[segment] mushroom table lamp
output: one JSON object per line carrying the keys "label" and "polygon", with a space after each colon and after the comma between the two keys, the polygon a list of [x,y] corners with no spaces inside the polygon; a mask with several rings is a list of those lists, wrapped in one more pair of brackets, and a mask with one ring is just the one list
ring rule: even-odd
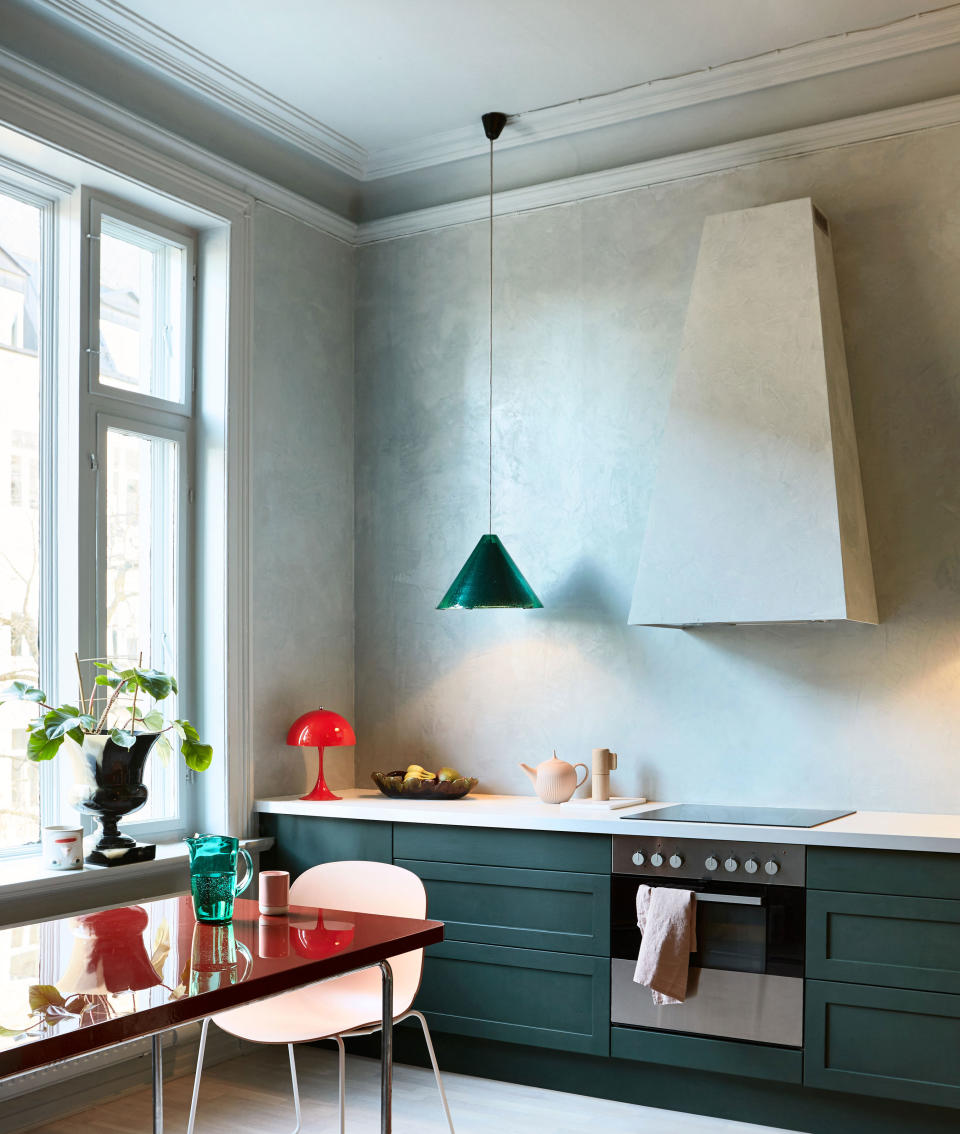
{"label": "mushroom table lamp", "polygon": [[301,715],[289,729],[286,744],[294,746],[317,746],[319,756],[318,774],[316,784],[308,794],[300,798],[304,800],[337,800],[341,798],[332,792],[325,782],[323,760],[325,746],[351,746],[356,744],[355,734],[350,724],[339,714],[321,707]]}

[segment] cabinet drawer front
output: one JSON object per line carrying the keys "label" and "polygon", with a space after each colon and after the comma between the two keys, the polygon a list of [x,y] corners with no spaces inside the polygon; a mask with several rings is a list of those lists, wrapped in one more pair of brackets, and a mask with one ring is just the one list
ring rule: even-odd
{"label": "cabinet drawer front", "polygon": [[445,922],[445,939],[603,956],[609,956],[610,924],[610,877],[599,875],[441,863],[396,858],[395,863],[416,873],[426,883],[429,916]]}
{"label": "cabinet drawer front", "polygon": [[426,861],[555,870],[609,875],[611,868],[611,841],[609,836],[572,834],[563,832],[523,831],[483,828],[437,826],[397,823],[394,827],[394,854],[398,858]]}
{"label": "cabinet drawer front", "polygon": [[807,886],[813,889],[951,899],[960,899],[960,855],[942,853],[889,851],[854,848],[809,847],[807,853]]}
{"label": "cabinet drawer front", "polygon": [[427,1015],[431,1028],[464,1035],[549,1048],[602,1055],[609,1054],[609,962],[602,958],[447,941],[427,950],[423,981],[415,1006]]}
{"label": "cabinet drawer front", "polygon": [[893,897],[870,894],[851,894],[811,890],[807,896],[807,976],[815,978],[939,992],[960,993],[960,901],[924,898]]}
{"label": "cabinet drawer front", "polygon": [[804,1054],[804,1083],[815,1087],[941,1106],[960,1107],[960,997],[924,992],[808,980],[806,991],[806,1044]]}
{"label": "cabinet drawer front", "polygon": [[273,836],[276,844],[261,862],[262,869],[288,869],[293,880],[311,866],[331,861],[352,860],[393,861],[392,824],[385,822],[304,816],[279,815],[264,813],[259,818],[261,834]]}
{"label": "cabinet drawer front", "polygon": [[801,1084],[803,1058],[801,1050],[769,1045],[761,1045],[728,1040],[670,1033],[648,1029],[627,1028],[614,1026],[611,1031],[611,1055],[615,1058],[716,1072],[721,1074]]}

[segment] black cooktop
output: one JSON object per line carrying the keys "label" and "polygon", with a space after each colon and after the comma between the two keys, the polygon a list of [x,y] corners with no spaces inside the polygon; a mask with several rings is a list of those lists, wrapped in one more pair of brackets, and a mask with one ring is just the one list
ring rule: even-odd
{"label": "black cooktop", "polygon": [[744,807],[733,805],[702,805],[678,804],[621,817],[628,820],[651,820],[742,825],[755,825],[810,828],[855,813],[849,809],[839,810],[768,807]]}

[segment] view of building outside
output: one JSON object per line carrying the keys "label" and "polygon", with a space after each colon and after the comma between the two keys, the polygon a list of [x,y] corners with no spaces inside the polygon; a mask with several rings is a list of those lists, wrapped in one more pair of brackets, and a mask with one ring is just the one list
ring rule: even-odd
{"label": "view of building outside", "polygon": [[[0,690],[15,680],[39,682],[40,522],[40,372],[38,346],[41,244],[40,209],[0,193],[0,386],[3,408],[0,418],[0,671]],[[26,725],[36,710],[27,704],[6,704],[0,711],[0,850],[39,841],[39,768],[26,758]]]}

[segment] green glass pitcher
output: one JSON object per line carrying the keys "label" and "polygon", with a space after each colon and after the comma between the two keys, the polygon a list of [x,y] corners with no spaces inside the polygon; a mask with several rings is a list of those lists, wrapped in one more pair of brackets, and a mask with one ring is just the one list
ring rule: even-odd
{"label": "green glass pitcher", "polygon": [[[211,924],[223,924],[232,920],[235,899],[247,888],[253,876],[253,866],[250,854],[240,847],[238,838],[223,835],[200,834],[184,839],[189,851],[192,896],[195,916],[198,921]],[[238,855],[242,856],[246,865],[246,872],[242,882],[238,884],[237,875]]]}

